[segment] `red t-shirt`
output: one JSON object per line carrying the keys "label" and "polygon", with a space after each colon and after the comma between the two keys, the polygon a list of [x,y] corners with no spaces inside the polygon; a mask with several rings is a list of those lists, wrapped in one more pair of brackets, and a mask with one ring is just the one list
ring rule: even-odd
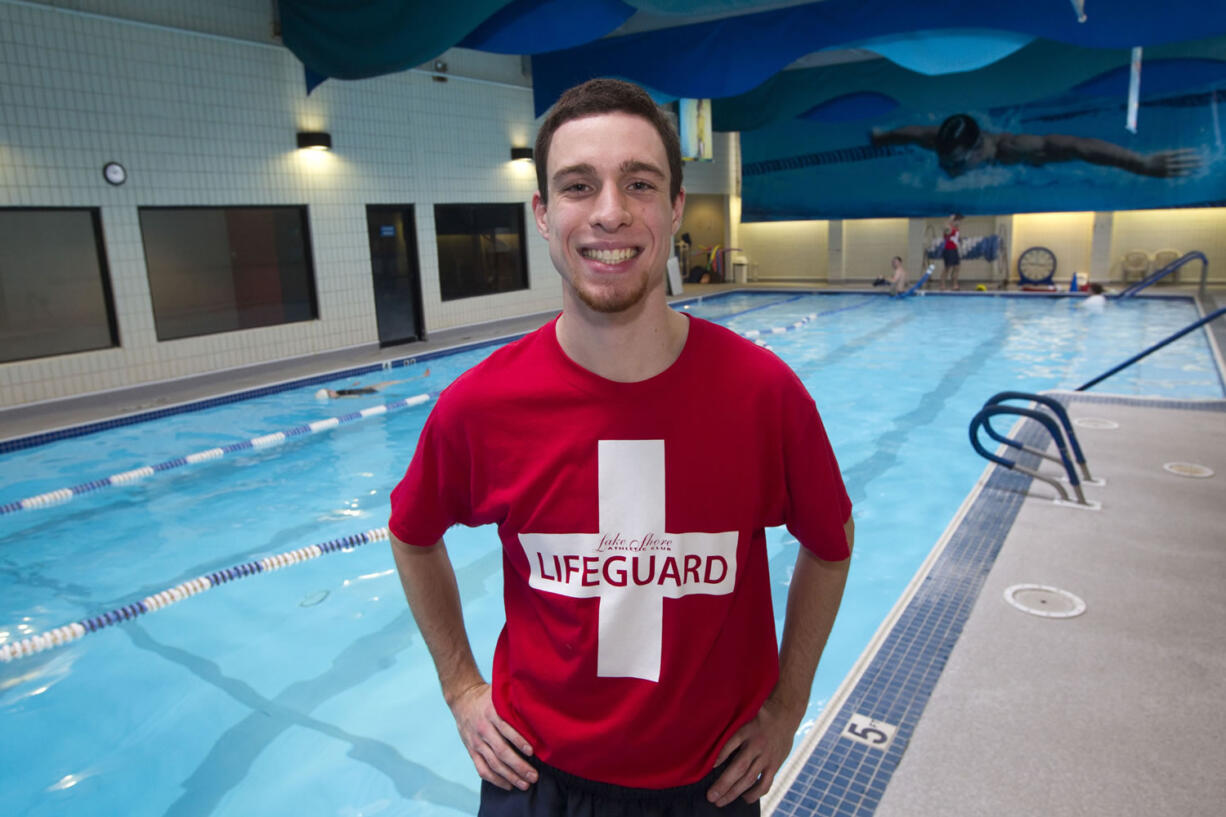
{"label": "red t-shirt", "polygon": [[495,650],[492,684],[495,708],[531,743],[542,761],[581,777],[625,786],[661,788],[693,783],[709,772],[724,741],[756,713],[778,679],[778,660],[764,528],[782,524],[818,557],[836,562],[849,556],[843,529],[851,507],[814,402],[792,371],[771,353],[710,322],[691,318],[688,338],[678,361],[658,376],[634,384],[609,381],[574,364],[559,347],[553,323],[499,350],[457,380],[443,393],[428,420],[405,478],[393,491],[390,530],[404,543],[425,546],[435,543],[452,524],[497,524],[503,548],[506,623]]}

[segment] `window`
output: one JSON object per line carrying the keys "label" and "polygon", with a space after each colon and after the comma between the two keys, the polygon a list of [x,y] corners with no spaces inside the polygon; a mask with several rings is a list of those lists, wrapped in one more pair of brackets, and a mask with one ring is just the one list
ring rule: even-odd
{"label": "window", "polygon": [[35,208],[27,209],[0,209],[0,363],[118,346],[118,335],[108,272],[105,262],[99,213],[97,209],[67,209]]}
{"label": "window", "polygon": [[306,207],[141,208],[139,213],[158,340],[166,340],[310,320],[318,315],[308,237]]}
{"label": "window", "polygon": [[528,289],[524,231],[525,225],[523,204],[436,204],[434,208],[439,262],[439,277],[441,300],[446,301],[482,295]]}

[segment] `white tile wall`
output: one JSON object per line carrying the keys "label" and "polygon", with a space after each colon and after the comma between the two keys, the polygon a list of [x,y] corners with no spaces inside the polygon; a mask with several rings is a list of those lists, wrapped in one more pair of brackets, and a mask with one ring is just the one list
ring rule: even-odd
{"label": "white tile wall", "polygon": [[738,226],[739,242],[749,261],[751,278],[767,281],[825,281],[828,276],[828,221],[803,221],[799,222],[761,222],[743,223]]}
{"label": "white tile wall", "polygon": [[[1192,209],[1132,211],[1122,211],[1114,213],[1111,246],[1110,278],[1114,281],[1122,278],[1120,267],[1124,253],[1133,249],[1143,250],[1151,256],[1160,249],[1172,249],[1184,253],[1196,250],[1204,253],[1209,260],[1209,280],[1219,283],[1226,281],[1226,208],[1197,208]],[[1190,262],[1181,272],[1183,282],[1199,282],[1201,267],[1199,262]]]}
{"label": "white tile wall", "polygon": [[[0,206],[79,206],[100,208],[121,341],[120,348],[0,365],[0,406],[38,401],[377,342],[365,216],[366,204],[415,204],[424,309],[428,331],[557,308],[561,288],[526,205],[536,184],[532,166],[508,161],[511,144],[531,144],[536,131],[531,94],[520,58],[453,50],[446,54],[452,79],[440,84],[418,70],[364,81],[328,81],[307,97],[302,66],[286,48],[265,43],[271,8],[265,0],[227,0],[219,3],[58,0],[52,5],[0,2]],[[308,206],[320,320],[158,343],[154,329],[137,214],[138,206],[283,204]],[[441,303],[432,205],[444,202],[524,202],[530,290]],[[335,146],[330,154],[295,150],[296,130],[329,130]],[[130,180],[118,189],[103,182],[100,168],[111,159],[126,164]],[[713,188],[729,173],[726,159],[695,175],[697,187]],[[110,12],[155,24],[100,16]],[[463,79],[470,69],[481,81]]]}
{"label": "white tile wall", "polygon": [[31,0],[36,3],[58,8],[192,31],[264,42],[273,41],[273,0],[149,0]]}
{"label": "white tile wall", "polygon": [[1081,273],[1089,273],[1092,256],[1094,213],[1090,212],[1070,213],[1035,213],[1014,215],[1012,228],[1013,242],[1010,251],[1011,282],[1017,280],[1017,257],[1029,248],[1036,246],[1045,247],[1053,252],[1057,260],[1055,279],[1057,283],[1068,284],[1074,271]]}
{"label": "white tile wall", "polygon": [[908,218],[876,219],[843,220],[844,231],[843,246],[844,280],[851,282],[866,282],[891,273],[890,260],[897,255],[907,259],[908,241]]}

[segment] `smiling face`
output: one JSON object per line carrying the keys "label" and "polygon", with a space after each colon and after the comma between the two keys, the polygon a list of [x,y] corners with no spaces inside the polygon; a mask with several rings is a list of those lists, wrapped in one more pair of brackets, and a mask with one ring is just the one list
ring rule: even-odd
{"label": "smiling face", "polygon": [[538,231],[549,243],[551,259],[563,279],[567,306],[605,314],[623,312],[644,302],[650,292],[663,290],[666,265],[672,250],[672,236],[680,225],[685,191],[670,202],[668,161],[661,137],[647,120],[630,114],[616,112],[569,120],[553,133],[547,159],[548,205],[537,192],[532,201]]}

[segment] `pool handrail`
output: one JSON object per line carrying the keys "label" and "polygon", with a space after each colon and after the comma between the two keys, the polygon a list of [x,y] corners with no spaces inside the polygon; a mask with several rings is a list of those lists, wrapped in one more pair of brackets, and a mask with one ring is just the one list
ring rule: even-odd
{"label": "pool handrail", "polygon": [[1161,341],[1155,344],[1105,372],[1097,377],[1077,387],[1074,391],[1084,391],[1124,369],[1187,334],[1226,314],[1226,307],[1222,307],[1210,314],[1192,323]]}
{"label": "pool handrail", "polygon": [[1058,480],[987,450],[978,439],[979,427],[986,427],[989,417],[1005,414],[1012,414],[1035,420],[1047,430],[1056,443],[1069,484],[1074,488],[1077,504],[1088,506],[1075,469],[1069,458],[1067,446],[1058,424],[1050,415],[1038,410],[1009,405],[998,404],[983,406],[972,419],[969,428],[969,437],[974,450],[988,460],[1049,484],[1057,490],[1061,500],[1067,502],[1071,501],[1067,492]]}
{"label": "pool handrail", "polygon": [[[1073,455],[1073,459],[1080,469],[1082,478],[1085,482],[1093,482],[1086,460],[1065,407],[1055,398],[1045,395],[1016,391],[1006,391],[995,394],[985,402],[985,406],[994,405],[1011,400],[1022,400],[1036,403],[1050,410],[1059,421]],[[990,437],[999,442],[1060,464],[1060,458],[1013,440],[995,430],[990,423],[985,421],[984,427]]]}
{"label": "pool handrail", "polygon": [[1208,260],[1204,253],[1199,251],[1191,251],[1176,260],[1127,287],[1114,297],[1121,298],[1134,297],[1137,293],[1177,270],[1187,263],[1193,260],[1201,260],[1202,268],[1199,290],[1202,298],[1205,292],[1208,269]]}
{"label": "pool handrail", "polygon": [[918,281],[901,295],[901,297],[913,296],[917,291],[921,289],[931,276],[935,268],[935,264],[929,264],[925,271]]}

